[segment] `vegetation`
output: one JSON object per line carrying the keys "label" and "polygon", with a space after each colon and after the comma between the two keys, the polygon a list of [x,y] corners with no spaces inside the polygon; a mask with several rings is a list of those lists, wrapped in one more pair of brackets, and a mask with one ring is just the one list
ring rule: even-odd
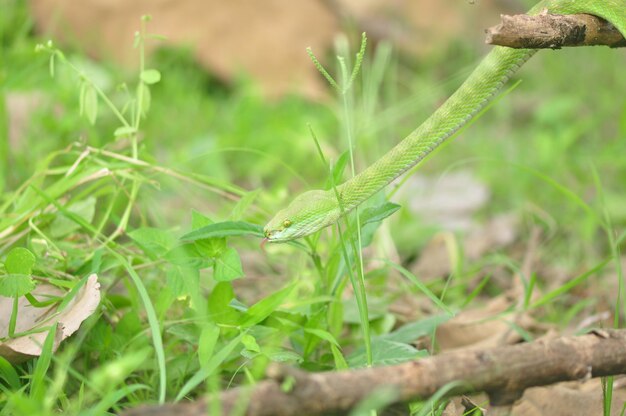
{"label": "vegetation", "polygon": [[[45,281],[64,293],[51,301],[57,305],[70,301],[88,274],[97,273],[102,289],[101,307],[54,353],[52,328],[41,357],[14,366],[0,357],[0,414],[108,414],[141,404],[193,399],[212,392],[261,380],[269,362],[284,362],[313,372],[401,362],[430,354],[412,343],[456,314],[501,295],[510,287],[492,276],[496,266],[502,275],[523,281],[525,303],[513,304],[504,315],[527,313],[566,332],[584,331],[581,320],[612,308],[613,325],[620,327],[623,309],[621,257],[626,221],[626,158],[625,54],[599,48],[541,52],[517,75],[524,81],[494,105],[460,136],[419,167],[420,174],[438,178],[460,171],[471,171],[490,191],[490,199],[473,217],[484,222],[501,213],[514,213],[520,220],[518,241],[507,249],[485,252],[477,259],[466,259],[462,232],[447,233],[451,273],[427,280],[410,272],[412,263],[441,227],[407,208],[420,195],[398,192],[390,203],[386,195],[378,195],[344,224],[294,244],[260,246],[263,224],[300,190],[331,186],[352,173],[368,165],[416,126],[461,83],[484,53],[459,43],[438,58],[409,67],[383,43],[367,52],[355,80],[345,89],[355,65],[346,42],[338,52],[344,60],[326,67],[340,87],[336,100],[315,104],[295,96],[267,103],[248,79],[227,87],[210,78],[184,50],[163,50],[146,62],[142,45],[155,41],[144,21],[136,43],[141,65],[133,75],[75,52],[62,51],[34,35],[24,6],[14,6],[0,15],[0,280],[0,296],[18,298]],[[17,94],[36,100],[16,141],[9,141],[9,103]],[[530,271],[522,267],[523,253],[534,232],[540,233]],[[413,403],[414,412],[440,414],[444,403]],[[409,317],[398,314],[398,304],[413,309]],[[565,276],[554,285],[555,269]],[[534,335],[517,327],[526,339]],[[416,301],[406,305],[406,294]]]}

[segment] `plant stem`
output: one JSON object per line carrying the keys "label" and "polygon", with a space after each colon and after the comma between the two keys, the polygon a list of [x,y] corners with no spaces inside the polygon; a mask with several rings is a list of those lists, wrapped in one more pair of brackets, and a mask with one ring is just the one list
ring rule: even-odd
{"label": "plant stem", "polygon": [[9,338],[14,338],[17,318],[18,312],[18,301],[19,297],[17,295],[13,300],[12,311],[11,316],[9,322],[8,332]]}

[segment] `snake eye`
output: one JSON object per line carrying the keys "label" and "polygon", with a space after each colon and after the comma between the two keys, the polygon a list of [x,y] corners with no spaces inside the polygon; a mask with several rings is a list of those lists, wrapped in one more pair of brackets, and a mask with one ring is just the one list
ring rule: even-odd
{"label": "snake eye", "polygon": [[291,221],[287,219],[283,221],[283,227],[286,228],[290,227],[292,225],[292,221]]}

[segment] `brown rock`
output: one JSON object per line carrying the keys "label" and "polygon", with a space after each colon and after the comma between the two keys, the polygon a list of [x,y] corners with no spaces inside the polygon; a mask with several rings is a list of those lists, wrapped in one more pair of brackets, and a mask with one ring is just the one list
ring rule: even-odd
{"label": "brown rock", "polygon": [[309,60],[304,48],[311,46],[321,58],[330,49],[341,19],[351,20],[373,40],[388,40],[405,53],[427,55],[446,46],[452,40],[460,37],[482,44],[483,28],[494,24],[503,10],[502,3],[506,0],[483,0],[479,2],[450,0],[268,0],[261,2],[250,0],[233,0],[226,2],[215,0],[84,0],[79,2],[68,0],[31,0],[30,5],[38,30],[56,40],[74,44],[96,58],[113,60],[126,66],[137,66],[137,51],[132,48],[134,34],[139,27],[141,15],[150,14],[153,18],[148,32],[167,36],[166,42],[149,42],[146,50],[151,51],[160,44],[181,45],[191,47],[198,61],[207,69],[226,82],[233,80],[240,73],[247,73],[258,82],[267,96],[279,96],[293,91],[315,99],[325,95],[328,87]]}
{"label": "brown rock", "polygon": [[86,0],[78,2],[69,0],[31,0],[30,5],[39,31],[64,42],[75,44],[96,58],[110,58],[126,66],[137,65],[137,51],[132,48],[134,34],[140,26],[140,17],[148,13],[153,18],[148,27],[148,32],[166,36],[167,40],[160,42],[148,42],[147,49],[152,50],[161,43],[190,46],[200,63],[223,80],[230,81],[240,72],[247,73],[260,82],[263,92],[270,96],[281,95],[293,91],[315,98],[322,95],[326,87],[306,54],[305,48],[310,46],[321,55],[330,46],[337,27],[337,20],[331,11],[315,0],[266,0],[262,2],[247,0],[233,0],[226,2],[215,0]]}

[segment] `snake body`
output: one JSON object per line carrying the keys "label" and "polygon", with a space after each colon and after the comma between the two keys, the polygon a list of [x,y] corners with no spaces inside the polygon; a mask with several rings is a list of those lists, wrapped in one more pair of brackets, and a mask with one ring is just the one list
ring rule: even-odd
{"label": "snake body", "polygon": [[[536,51],[532,49],[513,49],[496,46],[484,59],[453,95],[416,129],[387,153],[363,171],[339,186],[334,190],[315,190],[305,192],[295,198],[286,208],[281,210],[269,221],[264,230],[266,239],[271,242],[282,242],[306,236],[334,223],[343,215],[355,208],[403,173],[422,160],[445,140],[451,136],[483,109],[509,79]],[[536,14],[546,9],[552,14],[574,14],[583,13],[595,15],[609,21],[626,37],[626,0],[545,0],[534,6],[527,14]]]}

